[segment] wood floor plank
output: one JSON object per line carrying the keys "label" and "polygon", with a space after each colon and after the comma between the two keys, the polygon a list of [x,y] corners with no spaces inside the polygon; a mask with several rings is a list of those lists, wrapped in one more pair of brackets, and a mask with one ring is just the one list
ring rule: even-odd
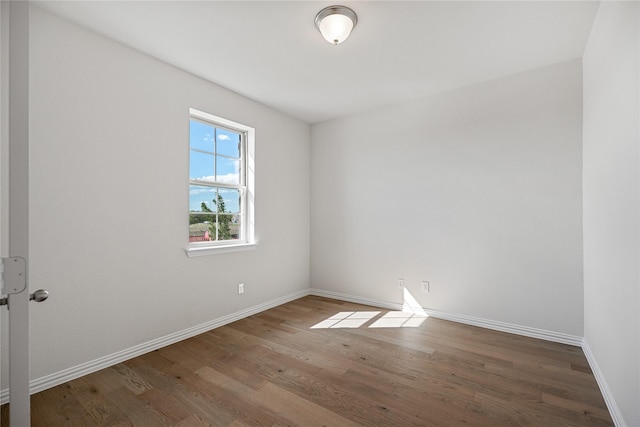
{"label": "wood floor plank", "polygon": [[549,393],[542,393],[542,402],[561,408],[578,413],[579,414],[581,413],[588,416],[595,416],[595,418],[606,418],[608,415],[606,408],[595,406],[594,405],[581,400],[569,399],[565,397],[556,395]]}
{"label": "wood floor plank", "polygon": [[187,418],[176,424],[176,427],[208,427],[210,424],[204,421],[197,416],[196,415],[192,415]]}
{"label": "wood floor plank", "polygon": [[90,383],[101,393],[106,394],[114,390],[121,388],[123,384],[122,383],[119,376],[115,371],[108,369],[104,369],[85,376],[85,379]]}
{"label": "wood floor plank", "polygon": [[[123,386],[106,394],[106,399],[114,405],[120,408],[127,416],[131,422],[131,426],[142,427],[158,427],[171,426],[173,423],[167,418],[133,392],[128,388]],[[48,420],[32,417],[32,426],[47,426]],[[76,424],[79,426],[83,424]]]}
{"label": "wood floor plank", "polygon": [[[409,426],[453,427],[458,426],[499,427],[503,426],[568,427],[613,426],[612,421],[587,361],[580,348],[459,324],[430,317],[417,322],[411,327],[372,327],[382,316],[391,319],[399,314],[354,303],[309,296],[274,308],[36,394],[32,396],[32,426],[91,426],[106,425],[202,427],[207,426]],[[324,321],[342,312],[363,316],[364,311],[370,313],[361,325]],[[2,422],[8,421],[7,405],[0,412]],[[313,327],[319,324],[350,327]]]}
{"label": "wood floor plank", "polygon": [[[225,413],[231,415],[229,421],[215,423],[215,425],[229,425],[234,424],[243,425],[266,426],[276,425],[282,421],[286,426],[291,423],[286,412],[278,414],[274,408],[263,405],[261,402],[256,402],[256,398],[250,388],[238,383],[234,384],[235,389],[242,392],[231,392],[230,388],[225,386],[228,383],[218,383],[205,376],[195,374],[184,379],[190,384],[216,401],[217,403],[215,410],[223,409]],[[200,369],[212,369],[207,366]]]}
{"label": "wood floor plank", "polygon": [[120,363],[108,368],[118,374],[120,381],[130,390],[137,395],[141,394],[148,390],[149,390],[153,387],[150,385],[137,374],[134,370],[130,369],[125,363]]}
{"label": "wood floor plank", "polygon": [[70,390],[78,402],[81,404],[89,418],[95,425],[116,426],[121,426],[130,425],[130,421],[120,408],[108,401],[103,393],[99,392],[97,388],[91,383],[89,378],[82,377],[70,382]]}
{"label": "wood floor plank", "polygon": [[[69,383],[49,389],[46,393],[38,393],[31,396],[31,417],[35,420],[47,420],[49,425],[66,426],[78,426],[82,425],[91,426],[96,425],[91,420],[84,408],[72,393]],[[8,420],[9,416],[8,405],[3,405],[2,418],[2,425],[9,426]]]}

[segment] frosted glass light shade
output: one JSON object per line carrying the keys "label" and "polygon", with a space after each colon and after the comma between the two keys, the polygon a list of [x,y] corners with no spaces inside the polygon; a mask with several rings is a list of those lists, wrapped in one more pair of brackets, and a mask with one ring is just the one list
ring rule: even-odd
{"label": "frosted glass light shade", "polygon": [[329,42],[337,45],[343,41],[349,36],[351,31],[353,28],[353,23],[350,18],[339,14],[332,14],[323,19],[319,24],[319,29],[325,39]]}
{"label": "frosted glass light shade", "polygon": [[331,6],[322,10],[316,15],[315,22],[317,27],[323,36],[328,42],[336,45],[347,39],[357,22],[357,17],[354,11],[344,6]]}

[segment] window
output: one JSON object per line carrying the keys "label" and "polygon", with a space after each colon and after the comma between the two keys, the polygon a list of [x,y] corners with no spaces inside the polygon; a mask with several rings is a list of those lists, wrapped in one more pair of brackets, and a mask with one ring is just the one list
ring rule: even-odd
{"label": "window", "polygon": [[253,173],[254,129],[190,108],[189,222],[189,247],[186,253],[191,256],[250,249],[255,245],[253,237]]}

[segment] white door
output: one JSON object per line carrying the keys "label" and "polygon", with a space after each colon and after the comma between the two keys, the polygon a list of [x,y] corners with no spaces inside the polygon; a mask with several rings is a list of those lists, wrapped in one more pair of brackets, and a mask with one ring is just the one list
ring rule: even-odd
{"label": "white door", "polygon": [[29,162],[28,158],[29,148],[29,15],[30,5],[28,1],[2,1],[0,13],[2,27],[1,34],[1,119],[0,184],[1,188],[0,219],[0,236],[2,259],[3,296],[7,295],[9,311],[9,325],[0,331],[8,331],[10,426],[30,426],[29,371],[29,310],[28,271],[28,238]]}

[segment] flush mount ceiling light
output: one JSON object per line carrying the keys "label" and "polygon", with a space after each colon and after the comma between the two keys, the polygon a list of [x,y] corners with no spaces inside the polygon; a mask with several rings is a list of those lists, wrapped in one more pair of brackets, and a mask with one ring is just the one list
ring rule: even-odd
{"label": "flush mount ceiling light", "polygon": [[331,43],[336,45],[347,39],[357,22],[357,16],[353,10],[344,6],[334,5],[323,9],[315,16],[315,24],[318,29],[326,40]]}

